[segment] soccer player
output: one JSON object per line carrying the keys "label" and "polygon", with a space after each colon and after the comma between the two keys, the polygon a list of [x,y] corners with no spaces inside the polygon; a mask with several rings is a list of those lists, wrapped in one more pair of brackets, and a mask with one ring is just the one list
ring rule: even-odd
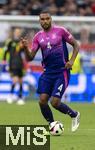
{"label": "soccer player", "polygon": [[[77,42],[73,36],[63,27],[57,26],[52,24],[52,20],[51,16],[49,12],[41,12],[39,16],[39,20],[42,27],[42,30],[37,33],[34,37],[32,43],[31,49],[29,49],[28,44],[28,42],[26,38],[22,38],[21,41],[22,45],[24,48],[26,55],[28,55],[29,59],[32,60],[35,56],[40,47],[42,54],[42,64],[44,68],[44,71],[39,79],[38,86],[38,91],[40,99],[39,104],[41,111],[42,114],[46,120],[50,123],[54,121],[53,115],[51,110],[48,104],[48,101],[51,97],[51,105],[57,110],[64,114],[65,114],[69,115],[72,119],[72,124],[71,129],[73,132],[76,131],[79,126],[79,122],[80,114],[79,112],[71,109],[70,107],[63,103],[61,101],[62,96],[68,85],[70,77],[70,69],[71,69],[73,65],[79,50],[79,46]],[[67,42],[73,46],[73,51],[70,60],[68,58],[68,50],[66,45],[66,41]]]}
{"label": "soccer player", "polygon": [[24,49],[20,47],[19,42],[22,32],[20,28],[15,28],[17,29],[14,29],[13,33],[12,37],[13,36],[11,40],[10,38],[9,42],[8,40],[5,46],[4,61],[6,61],[7,53],[9,53],[9,71],[11,75],[12,79],[12,83],[10,92],[10,96],[7,98],[7,102],[10,103],[12,103],[14,101],[13,98],[13,94],[16,83],[19,83],[20,89],[19,87],[18,99],[17,104],[22,105],[25,103],[23,99],[22,93],[23,89],[22,85],[23,69],[23,62],[25,58],[25,56],[24,58],[25,54],[23,50]]}

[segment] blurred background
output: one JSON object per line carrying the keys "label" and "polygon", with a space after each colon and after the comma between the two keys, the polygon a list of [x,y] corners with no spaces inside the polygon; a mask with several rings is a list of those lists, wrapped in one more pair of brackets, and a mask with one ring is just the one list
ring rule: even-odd
{"label": "blurred background", "polygon": [[[39,31],[40,27],[39,23],[38,18],[39,13],[43,10],[47,10],[52,14],[54,23],[66,27],[75,37],[78,41],[80,45],[80,51],[71,72],[72,72],[70,83],[62,99],[63,101],[74,102],[95,102],[95,16],[95,1],[93,0],[0,0],[0,101],[5,101],[8,96],[10,93],[10,89],[12,81],[11,77],[8,70],[9,65],[8,61],[9,57],[7,55],[7,60],[5,64],[4,59],[3,61],[5,50],[5,46],[7,41],[12,38],[14,30],[18,28],[21,30],[23,36],[27,36],[27,37],[29,41],[29,46],[31,46],[31,42],[33,37],[35,33]],[[43,70],[41,64],[41,54],[40,50],[39,50],[36,57],[35,58],[32,62],[25,62],[23,82],[23,97],[25,97],[25,100],[30,100],[32,95],[33,100],[38,98],[38,96],[35,92],[36,90],[39,77]],[[17,95],[19,88],[17,84],[14,91],[14,95]],[[71,55],[72,47],[68,44],[67,44],[69,51],[69,55]]]}

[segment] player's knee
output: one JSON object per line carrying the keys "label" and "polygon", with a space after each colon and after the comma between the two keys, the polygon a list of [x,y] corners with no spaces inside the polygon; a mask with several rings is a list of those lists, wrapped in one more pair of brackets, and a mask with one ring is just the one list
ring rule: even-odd
{"label": "player's knee", "polygon": [[43,105],[47,104],[47,100],[43,97],[41,98],[40,99],[39,103]]}
{"label": "player's knee", "polygon": [[14,76],[16,77],[13,77],[13,82],[16,83],[18,82],[18,77]]}
{"label": "player's knee", "polygon": [[57,108],[59,106],[60,100],[57,98],[52,98],[51,101],[51,105],[55,108]]}
{"label": "player's knee", "polygon": [[17,79],[20,81],[18,81],[21,85],[22,81],[22,78]]}
{"label": "player's knee", "polygon": [[41,96],[40,94],[40,99],[39,103],[44,105],[48,103],[48,96],[43,94]]}

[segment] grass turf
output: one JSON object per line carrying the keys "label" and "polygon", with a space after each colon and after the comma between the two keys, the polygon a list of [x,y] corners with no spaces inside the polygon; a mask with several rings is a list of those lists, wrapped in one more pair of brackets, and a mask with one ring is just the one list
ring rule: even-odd
{"label": "grass turf", "polygon": [[[95,113],[95,104],[81,104],[77,103],[75,104],[69,104],[73,109],[78,110],[80,111],[81,115],[81,121],[79,129],[74,133],[73,134],[70,130],[71,124],[71,118],[68,116],[60,113],[52,108],[54,115],[55,120],[57,120],[61,121],[64,125],[65,130],[63,135],[55,137],[56,136],[51,136],[50,147],[51,147],[50,150],[95,150],[95,117],[94,119]],[[34,124],[32,125],[41,124],[47,124],[45,120],[43,118],[40,112],[39,107],[37,101],[27,101],[27,103],[23,106],[19,106],[15,104],[12,104],[10,105],[4,102],[0,102],[0,125],[5,125],[12,124],[10,125],[17,124],[29,125]]]}

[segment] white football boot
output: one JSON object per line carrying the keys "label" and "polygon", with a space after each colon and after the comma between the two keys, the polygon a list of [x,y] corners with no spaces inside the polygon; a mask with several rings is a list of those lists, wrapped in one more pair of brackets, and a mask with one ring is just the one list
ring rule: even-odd
{"label": "white football boot", "polygon": [[71,131],[74,132],[78,129],[80,122],[80,112],[78,112],[76,117],[72,118],[72,124]]}
{"label": "white football boot", "polygon": [[22,99],[18,99],[17,103],[15,104],[20,105],[24,105],[25,103],[26,102]]}
{"label": "white football boot", "polygon": [[11,93],[7,98],[6,100],[8,104],[12,104],[14,100],[13,99],[13,95]]}

